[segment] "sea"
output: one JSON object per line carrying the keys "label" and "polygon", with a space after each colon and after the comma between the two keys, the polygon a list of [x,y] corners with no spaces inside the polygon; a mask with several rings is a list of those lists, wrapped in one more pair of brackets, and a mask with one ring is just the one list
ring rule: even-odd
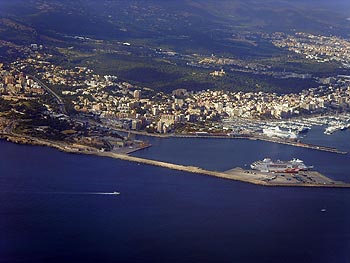
{"label": "sea", "polygon": [[[188,173],[103,157],[64,153],[52,148],[15,144],[0,140],[0,262],[264,262],[268,263],[295,262],[320,263],[324,262],[345,263],[350,262],[350,189],[279,187],[267,187]],[[303,159],[307,165],[314,165],[315,169],[334,179],[350,182],[350,156],[260,141],[222,139],[178,138],[160,138],[140,137],[149,140],[153,147],[133,153],[137,156],[223,171],[239,166],[245,168],[252,162],[266,157],[285,160],[293,157]],[[328,137],[316,129],[305,137],[305,141],[325,142],[329,145],[340,145],[349,151],[348,145],[350,132],[346,131]]]}

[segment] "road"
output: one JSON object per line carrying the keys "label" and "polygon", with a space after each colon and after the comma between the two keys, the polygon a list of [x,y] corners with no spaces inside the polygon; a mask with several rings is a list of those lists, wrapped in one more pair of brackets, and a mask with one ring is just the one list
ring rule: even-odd
{"label": "road", "polygon": [[57,101],[57,102],[59,106],[60,112],[64,114],[67,114],[67,112],[65,108],[65,105],[61,97],[56,93],[40,80],[34,76],[32,75],[27,75],[30,77],[35,81],[44,89],[49,93],[54,96]]}

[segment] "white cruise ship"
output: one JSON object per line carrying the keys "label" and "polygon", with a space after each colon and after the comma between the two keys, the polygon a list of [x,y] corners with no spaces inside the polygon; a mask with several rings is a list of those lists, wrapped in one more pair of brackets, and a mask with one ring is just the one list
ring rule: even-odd
{"label": "white cruise ship", "polygon": [[297,133],[292,131],[293,130],[281,130],[277,125],[276,127],[272,127],[264,128],[262,133],[270,137],[274,137],[285,138],[294,139],[298,138],[298,137]]}
{"label": "white cruise ship", "polygon": [[295,158],[289,161],[280,161],[282,160],[273,161],[269,158],[266,158],[261,161],[257,161],[251,164],[251,168],[255,170],[258,170],[262,172],[272,172],[293,173],[297,173],[300,171],[307,171],[313,168],[313,166],[306,166],[303,161],[299,159],[295,159]]}

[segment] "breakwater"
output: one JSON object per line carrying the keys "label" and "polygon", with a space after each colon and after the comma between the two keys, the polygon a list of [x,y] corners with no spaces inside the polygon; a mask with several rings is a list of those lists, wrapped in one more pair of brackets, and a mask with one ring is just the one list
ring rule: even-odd
{"label": "breakwater", "polygon": [[[310,187],[320,187],[343,188],[350,188],[350,184],[333,180],[317,172],[305,172],[305,174],[297,175],[298,180],[283,181],[281,178],[286,176],[282,174],[280,178],[275,175],[254,171],[244,170],[240,168],[235,168],[226,172],[214,171],[203,169],[199,167],[181,165],[160,161],[136,157],[128,155],[117,154],[110,152],[100,152],[96,155],[114,158],[127,161],[138,162],[136,163],[151,165],[169,169],[210,176],[217,177],[217,178],[233,180],[248,183],[259,185],[268,186]],[[303,180],[304,176],[310,180]],[[93,154],[90,151],[89,154]]]}
{"label": "breakwater", "polygon": [[96,149],[77,144],[70,144],[62,142],[54,142],[46,140],[29,137],[17,136],[8,136],[1,136],[9,141],[24,144],[38,145],[52,147],[68,153],[85,154],[107,157],[149,165],[175,170],[191,173],[205,175],[223,179],[232,180],[258,185],[267,186],[302,187],[319,187],[342,188],[350,188],[350,184],[333,180],[317,172],[310,172],[296,176],[286,181],[287,175],[278,175],[270,174],[254,171],[244,170],[240,168],[235,168],[225,172],[207,170],[199,167],[176,164],[155,160],[131,156],[127,154],[123,154],[108,152],[97,151]]}

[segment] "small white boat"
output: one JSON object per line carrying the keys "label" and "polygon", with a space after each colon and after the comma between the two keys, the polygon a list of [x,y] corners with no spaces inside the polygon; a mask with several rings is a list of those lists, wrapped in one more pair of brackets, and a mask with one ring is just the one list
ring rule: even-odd
{"label": "small white boat", "polygon": [[321,208],[321,212],[326,212],[327,211],[324,207],[322,210]]}

